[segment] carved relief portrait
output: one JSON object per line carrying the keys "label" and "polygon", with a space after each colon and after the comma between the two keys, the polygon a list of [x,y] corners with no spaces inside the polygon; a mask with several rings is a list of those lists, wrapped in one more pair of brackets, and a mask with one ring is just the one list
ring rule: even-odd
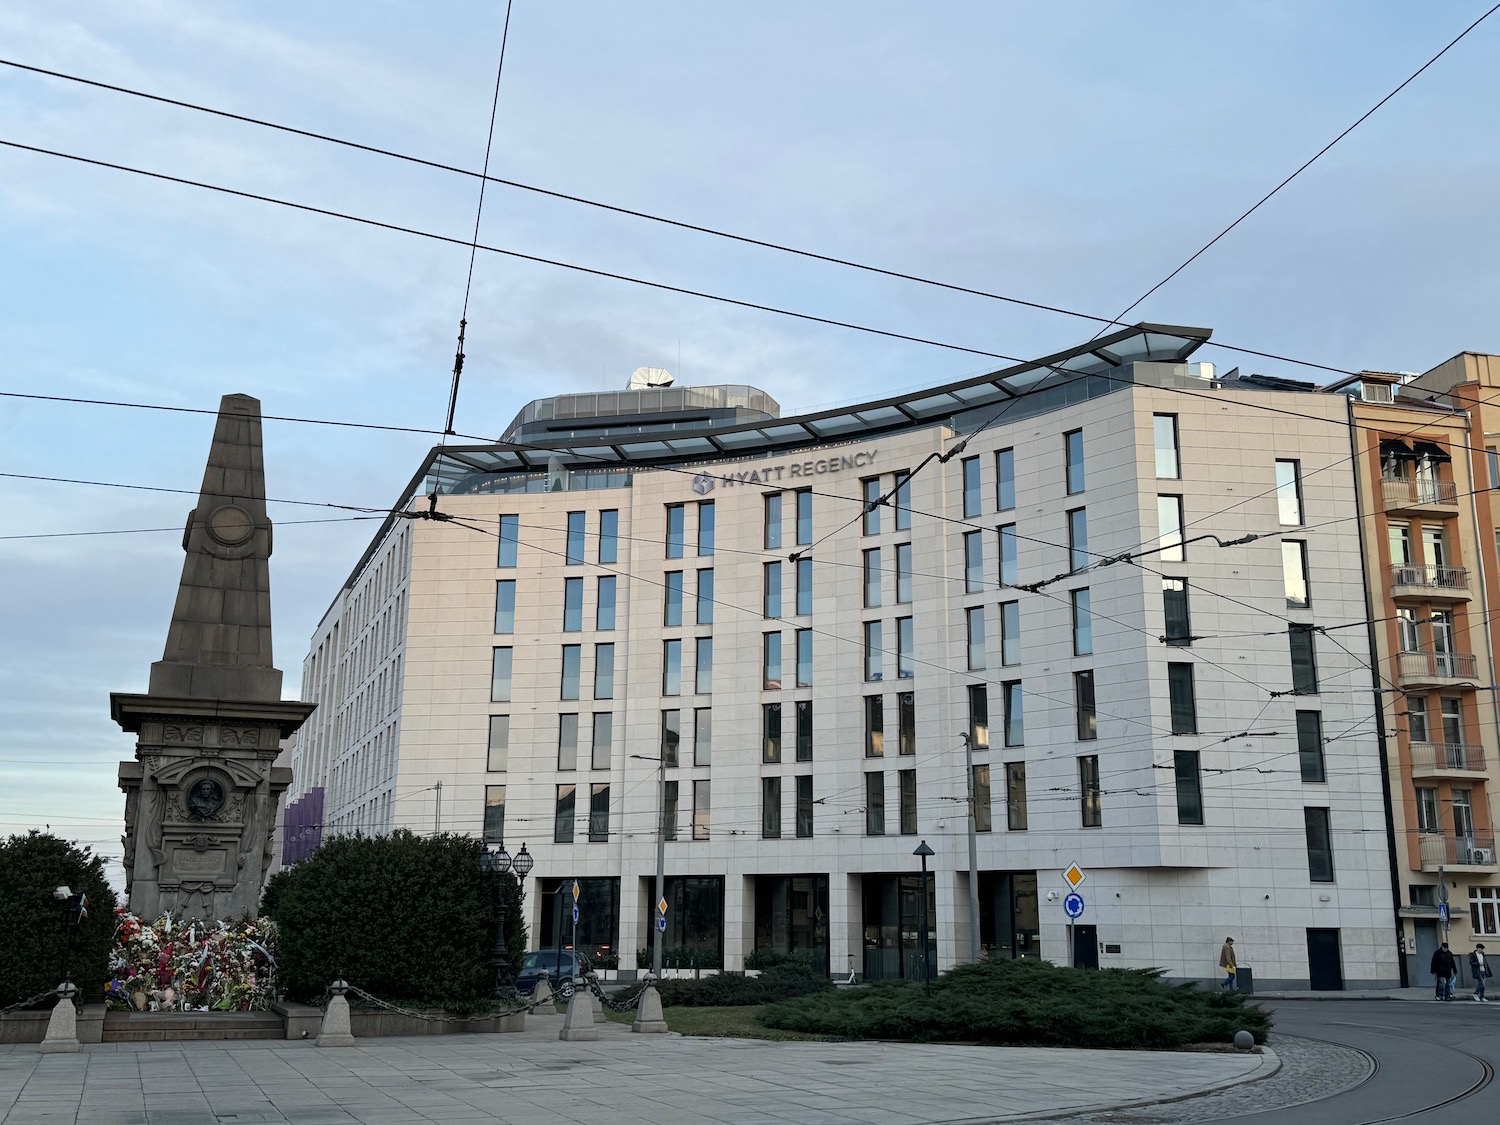
{"label": "carved relief portrait", "polygon": [[210,778],[201,778],[190,787],[186,800],[189,814],[193,819],[204,820],[210,819],[222,809],[226,800],[226,794],[223,786],[217,781]]}

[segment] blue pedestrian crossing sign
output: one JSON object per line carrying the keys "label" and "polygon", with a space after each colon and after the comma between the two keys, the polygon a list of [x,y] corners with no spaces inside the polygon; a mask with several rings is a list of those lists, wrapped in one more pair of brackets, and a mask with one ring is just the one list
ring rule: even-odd
{"label": "blue pedestrian crossing sign", "polygon": [[1438,919],[1441,924],[1447,925],[1450,921],[1450,908],[1448,902],[1440,902],[1438,906]]}
{"label": "blue pedestrian crossing sign", "polygon": [[1085,905],[1082,896],[1076,893],[1070,893],[1063,899],[1063,907],[1065,912],[1070,919],[1077,919],[1084,913]]}

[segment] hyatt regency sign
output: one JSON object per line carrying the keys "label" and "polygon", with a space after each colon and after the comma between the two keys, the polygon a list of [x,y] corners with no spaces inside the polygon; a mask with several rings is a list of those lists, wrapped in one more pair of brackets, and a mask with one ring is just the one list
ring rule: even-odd
{"label": "hyatt regency sign", "polygon": [[693,490],[704,495],[721,482],[725,487],[782,485],[787,482],[855,469],[864,469],[874,465],[878,450],[873,450],[788,463],[777,463],[757,469],[720,474],[700,473],[693,479]]}

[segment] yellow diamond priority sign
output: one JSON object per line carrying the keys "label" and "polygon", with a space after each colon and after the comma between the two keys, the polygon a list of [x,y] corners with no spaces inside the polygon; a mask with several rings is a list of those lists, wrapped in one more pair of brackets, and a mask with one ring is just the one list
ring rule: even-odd
{"label": "yellow diamond priority sign", "polygon": [[1086,879],[1086,874],[1076,863],[1072,863],[1062,874],[1063,880],[1075,891]]}
{"label": "yellow diamond priority sign", "polygon": [[656,904],[660,914],[665,915],[668,909],[668,904],[664,897]]}

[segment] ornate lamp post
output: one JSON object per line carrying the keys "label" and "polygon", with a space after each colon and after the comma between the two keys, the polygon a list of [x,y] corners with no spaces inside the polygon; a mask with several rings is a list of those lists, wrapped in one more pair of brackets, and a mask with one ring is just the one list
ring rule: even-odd
{"label": "ornate lamp post", "polygon": [[511,870],[514,862],[502,840],[493,851],[487,847],[481,854],[479,862],[482,871],[492,873],[496,876],[496,893],[499,906],[496,938],[492,953],[492,962],[495,969],[494,998],[499,999],[503,997],[507,981],[509,965],[508,948],[505,935],[507,905],[502,876]]}
{"label": "ornate lamp post", "polygon": [[928,879],[927,860],[936,853],[922,840],[912,854],[921,858],[922,878],[920,897],[921,939],[926,994],[930,998],[932,991],[928,909]]}

